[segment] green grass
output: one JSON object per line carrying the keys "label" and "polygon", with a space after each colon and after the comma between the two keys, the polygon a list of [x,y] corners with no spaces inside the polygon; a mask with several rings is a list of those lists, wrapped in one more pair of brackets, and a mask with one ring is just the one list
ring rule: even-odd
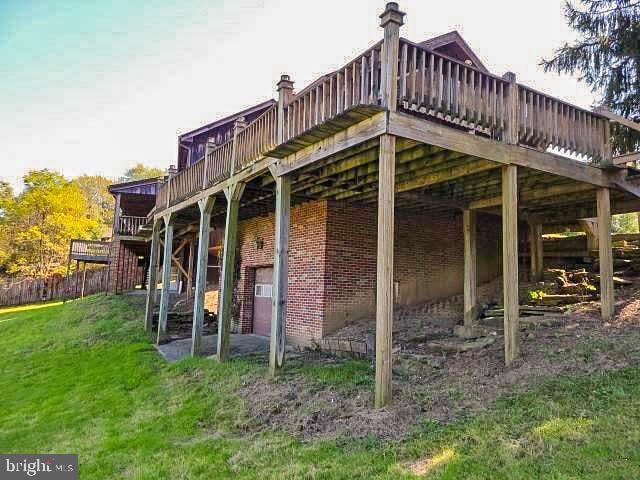
{"label": "green grass", "polygon": [[[141,311],[122,298],[95,296],[68,305],[50,304],[41,308],[0,310],[0,450],[4,452],[79,453],[81,478],[189,479],[233,478],[248,479],[417,478],[414,472],[441,479],[597,479],[640,478],[640,370],[636,368],[584,378],[560,378],[524,394],[500,398],[486,414],[444,426],[428,422],[416,423],[416,433],[401,443],[384,443],[375,439],[302,442],[284,433],[253,433],[242,430],[247,421],[244,406],[237,393],[239,386],[266,372],[256,360],[234,360],[222,365],[206,359],[186,360],[168,366],[156,354],[141,327]],[[330,386],[371,385],[372,371],[366,362],[344,362],[341,366],[292,367],[310,381]]]}

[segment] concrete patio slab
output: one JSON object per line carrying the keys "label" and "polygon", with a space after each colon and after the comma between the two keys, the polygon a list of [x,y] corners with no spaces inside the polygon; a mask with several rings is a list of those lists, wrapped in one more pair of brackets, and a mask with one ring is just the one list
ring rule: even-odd
{"label": "concrete patio slab", "polygon": [[[269,338],[250,334],[231,334],[230,339],[230,356],[235,357],[250,354],[266,354],[269,350]],[[191,338],[174,340],[160,345],[156,345],[157,350],[163,358],[169,362],[174,362],[186,357],[190,356],[191,346]],[[216,354],[217,348],[217,335],[206,335],[202,337],[203,355],[208,357]]]}

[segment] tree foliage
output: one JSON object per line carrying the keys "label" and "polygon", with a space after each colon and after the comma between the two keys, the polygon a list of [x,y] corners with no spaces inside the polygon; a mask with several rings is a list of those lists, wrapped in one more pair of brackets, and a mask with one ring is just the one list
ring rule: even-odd
{"label": "tree foliage", "polygon": [[[541,61],[546,71],[554,71],[560,73],[578,74],[580,79],[588,84],[599,97],[599,102],[619,114],[640,121],[640,1],[626,0],[580,0],[577,4],[569,2],[565,3],[565,16],[569,26],[578,33],[579,39],[573,43],[566,43],[556,51],[553,58]],[[623,127],[617,127],[614,131],[614,149],[618,152],[634,151],[640,144],[640,134]]]}
{"label": "tree foliage", "polygon": [[100,236],[105,237],[110,235],[112,227],[114,206],[114,198],[108,191],[108,186],[114,182],[107,177],[96,175],[82,175],[72,181],[77,184],[86,199],[89,217],[96,220],[100,226],[101,232]]}
{"label": "tree foliage", "polygon": [[[0,181],[0,272],[11,275],[42,277],[65,271],[70,240],[75,238],[86,239],[98,239],[111,235],[114,199],[107,189],[113,180],[102,176],[83,175],[71,180],[65,178],[59,173],[45,169],[28,172],[23,178],[23,189],[17,196],[9,183]],[[164,171],[138,164],[125,172],[122,182],[162,176]]]}
{"label": "tree foliage", "polygon": [[99,222],[91,216],[87,201],[77,183],[66,180],[60,173],[45,170],[31,171],[23,177],[24,189],[20,194],[7,202],[0,234],[0,261],[6,273],[40,277],[63,271],[69,246],[69,241],[74,238],[96,238],[99,234]]}
{"label": "tree foliage", "polygon": [[141,163],[137,163],[137,164],[125,171],[125,173],[121,180],[123,182],[133,181],[159,177],[165,175],[165,171],[159,168],[151,167],[146,166]]}

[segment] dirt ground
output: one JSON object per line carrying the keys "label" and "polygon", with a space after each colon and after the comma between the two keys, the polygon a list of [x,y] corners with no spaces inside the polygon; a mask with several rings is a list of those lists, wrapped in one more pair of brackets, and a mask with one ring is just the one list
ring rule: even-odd
{"label": "dirt ground", "polygon": [[346,364],[349,360],[308,351],[296,353],[289,361],[286,373],[277,381],[260,378],[248,380],[241,390],[250,419],[244,427],[249,431],[261,431],[267,429],[282,429],[302,439],[373,436],[388,440],[397,440],[408,434],[414,426],[423,421],[449,422],[464,414],[477,413],[489,407],[498,396],[522,391],[552,377],[564,374],[582,375],[640,365],[640,279],[636,279],[633,286],[617,290],[616,317],[611,323],[603,323],[599,317],[599,304],[592,302],[575,305],[559,317],[559,326],[538,326],[520,331],[522,357],[508,368],[503,365],[503,338],[500,330],[492,333],[496,341],[484,348],[462,353],[429,353],[411,341],[397,345],[394,357],[393,404],[388,409],[373,410],[373,366],[364,366],[366,382],[320,382],[302,373],[305,368]]}

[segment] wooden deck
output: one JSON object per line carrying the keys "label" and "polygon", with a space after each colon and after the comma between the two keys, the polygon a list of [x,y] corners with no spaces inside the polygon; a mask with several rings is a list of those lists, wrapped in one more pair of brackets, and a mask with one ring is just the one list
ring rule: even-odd
{"label": "wooden deck", "polygon": [[[633,154],[619,161],[612,158],[610,139],[611,122],[640,131],[634,123],[603,110],[589,111],[518,83],[514,73],[497,76],[399,37],[404,15],[392,1],[380,17],[385,37],[341,68],[323,76],[294,94],[292,80],[284,74],[278,83],[279,100],[248,125],[241,118],[236,121],[232,137],[220,145],[207,144],[204,158],[160,184],[151,221],[152,249],[150,292],[156,291],[160,234],[164,225],[164,275],[171,269],[171,243],[198,231],[199,241],[207,245],[211,222],[224,227],[218,359],[226,359],[231,313],[231,296],[239,219],[275,212],[276,233],[270,361],[271,373],[276,373],[284,361],[289,213],[292,204],[315,200],[377,205],[376,406],[383,406],[391,400],[391,366],[392,358],[394,217],[396,209],[424,211],[462,210],[465,236],[465,325],[474,321],[477,282],[475,276],[475,220],[477,211],[502,217],[505,360],[507,366],[518,357],[518,228],[528,223],[533,247],[541,248],[542,225],[596,217],[599,249],[602,318],[608,322],[614,314],[613,269],[611,254],[611,214],[640,211],[640,174],[627,163],[637,159]],[[161,294],[158,339],[163,339],[167,319],[168,278],[164,278]],[[195,319],[201,318],[205,276],[196,274]],[[194,321],[192,354],[200,353],[200,320]],[[196,272],[206,271],[207,251],[198,252]],[[147,295],[147,320],[155,306],[155,295]],[[541,250],[530,256],[541,264]]]}
{"label": "wooden deck", "polygon": [[70,244],[69,261],[81,261],[89,263],[109,263],[109,256],[111,243],[109,242],[87,240],[77,239],[73,239]]}

